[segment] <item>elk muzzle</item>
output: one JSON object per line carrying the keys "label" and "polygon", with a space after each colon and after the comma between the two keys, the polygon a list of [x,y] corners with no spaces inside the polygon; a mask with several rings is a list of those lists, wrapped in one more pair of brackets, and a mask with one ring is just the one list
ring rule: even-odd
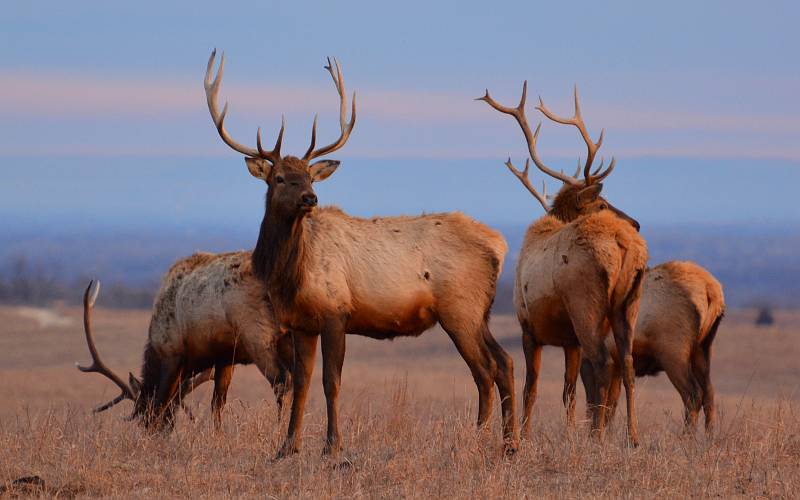
{"label": "elk muzzle", "polygon": [[308,192],[301,195],[301,199],[300,206],[303,209],[309,210],[317,206],[318,203],[318,199],[315,193],[311,192]]}
{"label": "elk muzzle", "polygon": [[610,209],[619,217],[631,224],[636,230],[638,233],[640,230],[640,224],[636,220],[632,218],[622,211],[614,207],[609,205],[609,209]]}

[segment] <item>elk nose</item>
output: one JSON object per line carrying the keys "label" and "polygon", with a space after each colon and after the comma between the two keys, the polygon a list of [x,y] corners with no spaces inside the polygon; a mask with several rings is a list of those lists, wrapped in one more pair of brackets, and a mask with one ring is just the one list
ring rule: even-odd
{"label": "elk nose", "polygon": [[318,201],[317,196],[313,193],[306,193],[301,196],[302,203],[303,205],[307,207],[314,207],[316,206]]}

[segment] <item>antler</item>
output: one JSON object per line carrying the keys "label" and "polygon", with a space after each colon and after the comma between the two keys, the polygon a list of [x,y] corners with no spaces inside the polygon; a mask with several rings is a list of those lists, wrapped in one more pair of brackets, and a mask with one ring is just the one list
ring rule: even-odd
{"label": "antler", "polygon": [[514,117],[523,131],[527,143],[530,156],[536,165],[542,172],[567,184],[579,184],[576,179],[567,175],[562,172],[558,172],[547,167],[540,159],[536,150],[536,144],[542,123],[538,124],[534,133],[531,132],[525,113],[525,107],[527,91],[527,80],[523,85],[522,95],[519,103],[516,108],[506,107],[496,102],[490,95],[487,88],[484,96],[476,99],[484,101],[496,110]]}
{"label": "antler", "polygon": [[347,101],[342,71],[337,59],[334,57],[332,65],[330,57],[327,59],[328,63],[324,68],[330,73],[340,98],[340,137],[334,142],[315,151],[316,137],[317,116],[315,115],[312,127],[312,134],[310,146],[303,157],[304,160],[311,160],[333,152],[341,148],[347,141],[353,129],[356,119],[356,96],[355,91],[353,94],[351,112],[351,119],[347,123],[346,116]]}
{"label": "antler", "polygon": [[581,113],[577,85],[574,88],[574,113],[573,117],[568,119],[556,115],[549,110],[545,105],[541,97],[539,97],[539,104],[536,108],[544,114],[549,119],[558,123],[575,126],[579,131],[587,147],[587,158],[583,168],[585,185],[589,185],[593,183],[598,182],[608,176],[615,166],[615,160],[613,157],[607,169],[598,175],[603,165],[601,160],[601,166],[593,173],[590,171],[597,152],[602,145],[604,134],[604,129],[602,130],[596,143],[592,141],[586,129]]}
{"label": "antler", "polygon": [[115,383],[120,388],[121,393],[117,398],[94,409],[95,413],[103,411],[126,399],[134,400],[136,399],[130,387],[102,361],[94,342],[91,325],[91,312],[100,290],[100,281],[91,280],[84,294],[83,302],[84,310],[84,325],[85,335],[89,350],[93,361],[90,366],[82,366],[76,362],[76,367],[81,371],[87,373],[93,372],[98,373],[106,377]]}
{"label": "antler", "polygon": [[281,157],[280,151],[286,123],[282,117],[280,130],[273,151],[264,151],[261,142],[261,129],[259,128],[257,134],[257,149],[250,148],[239,143],[230,137],[224,126],[224,122],[228,109],[228,103],[226,102],[221,113],[218,108],[217,99],[224,70],[224,52],[221,56],[220,62],[216,77],[212,80],[216,52],[214,48],[208,62],[204,83],[208,107],[213,121],[222,140],[230,147],[236,151],[250,157],[265,159],[273,164],[277,163]]}
{"label": "antler", "polygon": [[526,159],[525,167],[523,171],[519,171],[512,163],[510,158],[504,163],[507,167],[520,181],[540,203],[546,212],[550,212],[550,207],[547,201],[547,193],[545,181],[542,181],[542,192],[540,195],[538,192],[532,185],[528,177],[530,159]]}

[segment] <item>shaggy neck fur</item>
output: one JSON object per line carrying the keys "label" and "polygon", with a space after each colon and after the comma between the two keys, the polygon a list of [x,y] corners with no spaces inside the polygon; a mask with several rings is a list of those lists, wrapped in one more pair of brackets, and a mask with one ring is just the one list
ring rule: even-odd
{"label": "shaggy neck fur", "polygon": [[148,341],[145,347],[140,377],[141,377],[142,384],[139,395],[134,406],[134,415],[143,418],[146,425],[149,424],[149,413],[151,409],[156,390],[161,376],[161,364],[158,356],[152,344]]}
{"label": "shaggy neck fur", "polygon": [[268,195],[267,206],[260,230],[258,238],[252,257],[253,273],[266,287],[270,294],[270,299],[279,301],[285,306],[292,303],[303,284],[304,274],[301,266],[305,253],[305,241],[303,229],[303,217],[276,217],[269,208],[269,197]]}
{"label": "shaggy neck fur", "polygon": [[576,203],[578,191],[584,186],[578,186],[564,185],[559,191],[552,203],[549,215],[553,216],[562,221],[568,223],[574,220],[580,215],[577,208]]}

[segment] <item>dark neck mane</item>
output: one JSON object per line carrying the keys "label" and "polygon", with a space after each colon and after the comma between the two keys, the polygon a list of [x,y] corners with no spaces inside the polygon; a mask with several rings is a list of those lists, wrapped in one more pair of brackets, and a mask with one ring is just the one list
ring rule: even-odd
{"label": "dark neck mane", "polygon": [[305,252],[302,216],[290,220],[273,216],[267,208],[263,218],[257,242],[252,255],[253,274],[265,285],[271,300],[280,302],[274,306],[288,307],[294,300],[303,283],[304,275],[302,268]]}
{"label": "dark neck mane", "polygon": [[576,219],[579,215],[579,214],[575,206],[575,200],[577,195],[578,189],[572,186],[566,185],[561,188],[552,202],[550,211],[547,213],[563,222],[568,223]]}

